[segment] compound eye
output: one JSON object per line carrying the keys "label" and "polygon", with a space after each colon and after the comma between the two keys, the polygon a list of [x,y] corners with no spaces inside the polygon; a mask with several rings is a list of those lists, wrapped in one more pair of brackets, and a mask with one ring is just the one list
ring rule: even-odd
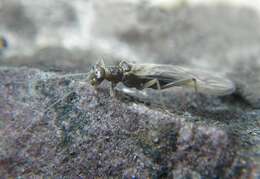
{"label": "compound eye", "polygon": [[128,62],[122,61],[120,64],[121,67],[124,72],[129,72],[131,70],[131,66],[127,63]]}
{"label": "compound eye", "polygon": [[102,78],[102,74],[100,69],[95,69],[95,75],[97,79],[98,79]]}

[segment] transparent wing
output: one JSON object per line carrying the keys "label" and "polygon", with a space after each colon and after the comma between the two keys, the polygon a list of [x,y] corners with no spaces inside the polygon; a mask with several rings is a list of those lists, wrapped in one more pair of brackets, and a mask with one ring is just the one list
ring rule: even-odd
{"label": "transparent wing", "polygon": [[[197,87],[198,92],[213,95],[222,96],[232,94],[235,90],[235,86],[233,82],[223,75],[217,74],[216,73],[202,70],[186,68],[185,67],[170,65],[147,64],[142,64],[140,65],[134,65],[130,73],[139,77],[140,78],[153,79],[157,79],[169,83],[180,80],[185,79],[195,79]],[[182,86],[186,87],[195,88],[195,83],[193,82],[182,84]]]}

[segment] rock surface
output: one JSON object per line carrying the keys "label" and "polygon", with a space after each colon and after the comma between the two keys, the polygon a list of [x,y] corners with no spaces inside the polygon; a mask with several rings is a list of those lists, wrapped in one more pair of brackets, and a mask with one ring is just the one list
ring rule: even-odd
{"label": "rock surface", "polygon": [[[259,10],[244,7],[225,5],[193,5],[182,3],[171,6],[164,4],[151,5],[146,1],[134,1],[104,0],[86,1],[82,0],[72,1],[61,0],[40,2],[29,0],[0,1],[0,33],[8,39],[9,47],[0,57],[0,130],[1,134],[0,145],[0,176],[26,177],[34,175],[57,176],[66,176],[72,178],[106,176],[133,178],[149,177],[200,178],[240,178],[259,177],[260,169],[260,109],[260,83]],[[106,64],[110,64],[117,60],[126,59],[130,61],[184,65],[191,68],[201,68],[209,70],[213,73],[224,73],[237,84],[237,93],[231,96],[223,97],[208,96],[177,88],[163,92],[162,96],[166,109],[163,109],[158,91],[151,90],[139,91],[135,89],[126,89],[121,83],[117,87],[117,98],[113,99],[109,95],[107,83],[102,84],[97,93],[84,80],[85,75],[70,77],[65,75],[72,73],[89,71],[89,65],[104,57]]]}
{"label": "rock surface", "polygon": [[2,176],[19,176],[26,177],[34,175],[81,177],[100,176],[143,177],[204,177],[219,177],[227,178],[248,177],[253,175],[254,166],[239,150],[241,144],[239,137],[234,137],[225,130],[209,124],[198,124],[190,122],[186,119],[195,117],[167,113],[159,109],[150,109],[143,105],[111,98],[105,85],[98,89],[98,94],[88,84],[80,83],[80,79],[61,77],[54,73],[47,73],[35,69],[21,68],[0,68],[0,97],[1,101],[0,112],[1,126],[0,157],[0,171]]}

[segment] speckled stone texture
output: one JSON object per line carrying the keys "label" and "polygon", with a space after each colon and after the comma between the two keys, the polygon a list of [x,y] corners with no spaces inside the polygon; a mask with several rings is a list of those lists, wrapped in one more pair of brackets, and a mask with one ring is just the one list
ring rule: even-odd
{"label": "speckled stone texture", "polygon": [[[166,8],[165,4],[151,5],[148,1],[94,0],[60,1],[5,0],[0,2],[0,34],[7,38],[9,45],[0,56],[0,178],[9,176],[16,177],[43,176],[77,178],[107,177],[144,178],[254,178],[260,178],[260,81],[259,10],[230,4],[193,4],[181,3]],[[101,57],[108,65],[123,59],[140,63],[153,63],[181,65],[191,68],[204,69],[213,73],[225,73],[237,86],[236,94],[224,97],[209,96],[195,93],[191,90],[176,87],[161,93],[151,90],[138,91],[134,88],[125,90],[121,83],[116,88],[116,98],[109,97],[108,82],[102,83],[97,92],[85,81],[86,75],[68,77],[72,73],[84,73],[89,71],[91,64],[95,64]]]}
{"label": "speckled stone texture", "polygon": [[248,177],[254,174],[254,165],[244,157],[240,155],[238,138],[232,136],[226,131],[220,128],[203,124],[197,124],[189,122],[185,119],[185,115],[169,114],[159,109],[151,109],[143,105],[111,98],[105,85],[99,88],[97,93],[86,83],[81,82],[85,75],[74,78],[61,77],[54,73],[46,73],[36,69],[22,68],[2,68],[0,70],[0,112],[1,126],[0,131],[1,135],[0,144],[0,172],[2,176],[21,176],[26,177],[34,175],[57,176],[68,176],[74,178],[97,176],[118,176],[128,178],[132,176],[141,177],[218,177],[225,178]]}

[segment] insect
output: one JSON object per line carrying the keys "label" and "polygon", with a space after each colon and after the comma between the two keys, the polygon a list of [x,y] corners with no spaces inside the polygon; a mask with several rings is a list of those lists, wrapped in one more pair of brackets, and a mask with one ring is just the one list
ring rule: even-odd
{"label": "insect", "polygon": [[236,89],[234,84],[232,81],[221,75],[214,74],[210,72],[197,69],[192,69],[179,66],[160,64],[139,64],[129,63],[125,61],[121,61],[118,65],[112,66],[106,66],[102,60],[95,65],[93,67],[88,77],[90,84],[96,87],[100,84],[105,80],[111,81],[110,94],[114,96],[114,88],[118,82],[122,82],[125,86],[130,87],[134,87],[140,90],[147,88],[152,88],[157,90],[161,90],[171,88],[175,86],[182,86],[188,88],[193,88],[197,92],[211,95],[222,96],[232,94]]}
{"label": "insect", "polygon": [[[122,82],[126,87],[135,88],[139,90],[142,90],[146,88],[151,88],[157,90],[162,90],[171,88],[177,86],[182,86],[187,88],[191,88],[198,92],[211,95],[222,96],[232,94],[236,89],[234,83],[230,80],[223,76],[215,74],[205,71],[192,69],[179,66],[159,64],[139,64],[129,63],[125,61],[122,61],[116,65],[112,66],[106,66],[103,60],[101,60],[96,64],[94,65],[90,71],[87,76],[87,80],[90,84],[96,88],[105,80],[109,81],[111,82],[110,89],[110,95],[115,97],[115,93],[114,89],[117,83]],[[52,107],[72,93],[73,92],[68,92],[62,99],[58,100],[48,107],[46,110],[47,111],[52,108]],[[74,74],[70,75],[65,75],[66,77],[71,76],[82,76],[82,74]],[[161,104],[165,107],[164,103],[162,101],[162,97],[160,97],[161,100]]]}

